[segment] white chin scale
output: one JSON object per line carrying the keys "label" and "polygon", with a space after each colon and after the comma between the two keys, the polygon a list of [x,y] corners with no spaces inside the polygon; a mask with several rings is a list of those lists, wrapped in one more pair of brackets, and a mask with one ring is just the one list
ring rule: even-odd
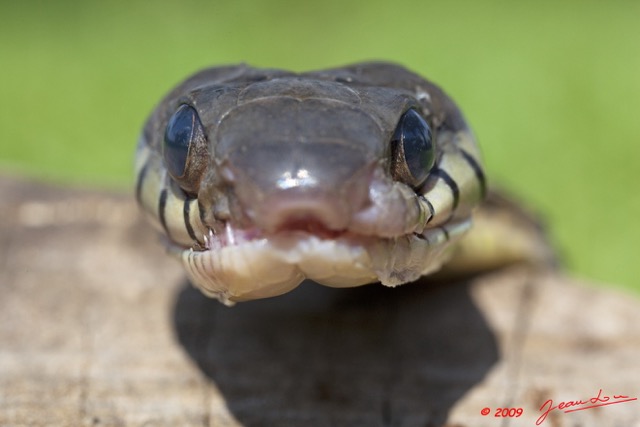
{"label": "white chin scale", "polygon": [[447,248],[469,228],[469,220],[429,230],[420,237],[413,235],[390,239],[359,238],[351,236],[334,239],[325,239],[303,232],[293,231],[205,251],[184,250],[173,247],[172,252],[180,257],[192,283],[208,295],[216,298],[228,306],[237,302],[281,295],[295,288],[306,278],[331,287],[353,287],[379,281],[385,286],[394,286],[413,281],[423,275],[438,270],[447,257]]}

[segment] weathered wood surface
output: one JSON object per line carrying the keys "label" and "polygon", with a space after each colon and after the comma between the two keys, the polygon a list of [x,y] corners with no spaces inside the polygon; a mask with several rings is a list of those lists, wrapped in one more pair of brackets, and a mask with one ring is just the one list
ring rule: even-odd
{"label": "weathered wood surface", "polygon": [[[153,233],[142,222],[130,197],[49,187],[3,177],[0,186],[0,425],[7,426],[379,426],[534,426],[546,399],[556,402],[592,398],[602,389],[603,395],[621,394],[640,398],[640,301],[635,297],[590,287],[557,273],[532,273],[514,269],[447,286],[420,284],[391,289],[372,286],[351,290],[332,290],[309,283],[284,297],[242,304],[230,309],[200,295],[186,284],[178,265],[164,254]],[[553,411],[542,426],[640,426],[640,404],[638,400],[574,412]],[[521,418],[496,419],[493,415],[498,407],[524,408]],[[480,415],[484,407],[492,408],[489,416]]]}

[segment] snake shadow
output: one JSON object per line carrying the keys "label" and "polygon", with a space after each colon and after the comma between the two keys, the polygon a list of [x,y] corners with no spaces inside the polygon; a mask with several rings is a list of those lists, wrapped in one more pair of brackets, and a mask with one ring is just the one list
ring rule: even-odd
{"label": "snake shadow", "polygon": [[175,332],[180,343],[206,376],[210,378],[223,395],[230,411],[244,426],[439,426],[446,423],[449,410],[461,397],[483,378],[498,359],[497,341],[470,295],[470,283],[462,282],[453,285],[413,284],[391,289],[378,285],[349,289],[333,289],[306,282],[293,292],[276,298],[242,303],[230,309],[207,298],[187,284],[178,294],[174,312]]}

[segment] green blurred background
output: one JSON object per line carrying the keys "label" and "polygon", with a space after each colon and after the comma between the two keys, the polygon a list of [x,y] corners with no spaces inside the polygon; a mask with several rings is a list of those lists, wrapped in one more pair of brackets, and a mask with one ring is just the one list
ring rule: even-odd
{"label": "green blurred background", "polygon": [[579,276],[640,291],[640,259],[636,251],[640,238],[640,195],[637,174],[640,150],[640,2],[634,1],[392,1],[245,1],[209,2],[113,1],[56,1],[0,2],[0,172],[73,185],[132,190],[132,156],[138,132],[149,111],[170,86],[203,66],[241,62],[300,70],[334,66],[367,59],[385,59],[399,62],[439,83],[460,103],[481,142],[491,181],[512,191],[544,215],[569,269]]}

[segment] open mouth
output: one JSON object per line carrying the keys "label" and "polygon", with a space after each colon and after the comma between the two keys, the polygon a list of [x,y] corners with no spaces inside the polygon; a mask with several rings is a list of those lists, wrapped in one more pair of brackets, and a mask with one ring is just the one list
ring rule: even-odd
{"label": "open mouth", "polygon": [[377,281],[369,249],[373,247],[377,239],[352,235],[348,233],[312,233],[298,229],[288,229],[266,235],[257,230],[235,230],[227,225],[224,233],[214,234],[211,230],[205,238],[205,246],[186,249],[170,243],[169,250],[181,259],[192,282],[206,293],[228,304],[233,302],[274,296],[289,292],[307,278],[328,286],[339,287],[351,287]]}
{"label": "open mouth", "polygon": [[193,249],[197,251],[214,250],[220,250],[226,247],[240,245],[263,239],[276,239],[280,236],[289,234],[302,235],[312,235],[322,240],[335,239],[348,236],[351,239],[357,239],[356,235],[345,230],[332,230],[324,226],[321,222],[300,218],[288,222],[274,232],[270,233],[266,233],[258,228],[239,229],[231,226],[229,222],[225,223],[223,231],[215,233],[210,227],[207,234],[203,235],[204,246],[198,243]]}
{"label": "open mouth", "polygon": [[[442,258],[442,252],[452,238],[452,231],[439,228],[426,230],[422,233],[390,238],[359,235],[348,230],[340,231],[330,230],[314,222],[291,221],[276,231],[268,234],[256,228],[241,230],[227,223],[221,232],[215,233],[211,230],[203,237],[204,245],[197,244],[192,248],[186,248],[170,243],[169,250],[182,261],[191,281],[204,292],[228,305],[235,302],[276,296],[290,291],[307,279],[332,287],[353,287],[379,281],[388,287],[416,279],[425,272],[421,267],[427,261]],[[455,231],[461,233],[469,226],[465,222]]]}

